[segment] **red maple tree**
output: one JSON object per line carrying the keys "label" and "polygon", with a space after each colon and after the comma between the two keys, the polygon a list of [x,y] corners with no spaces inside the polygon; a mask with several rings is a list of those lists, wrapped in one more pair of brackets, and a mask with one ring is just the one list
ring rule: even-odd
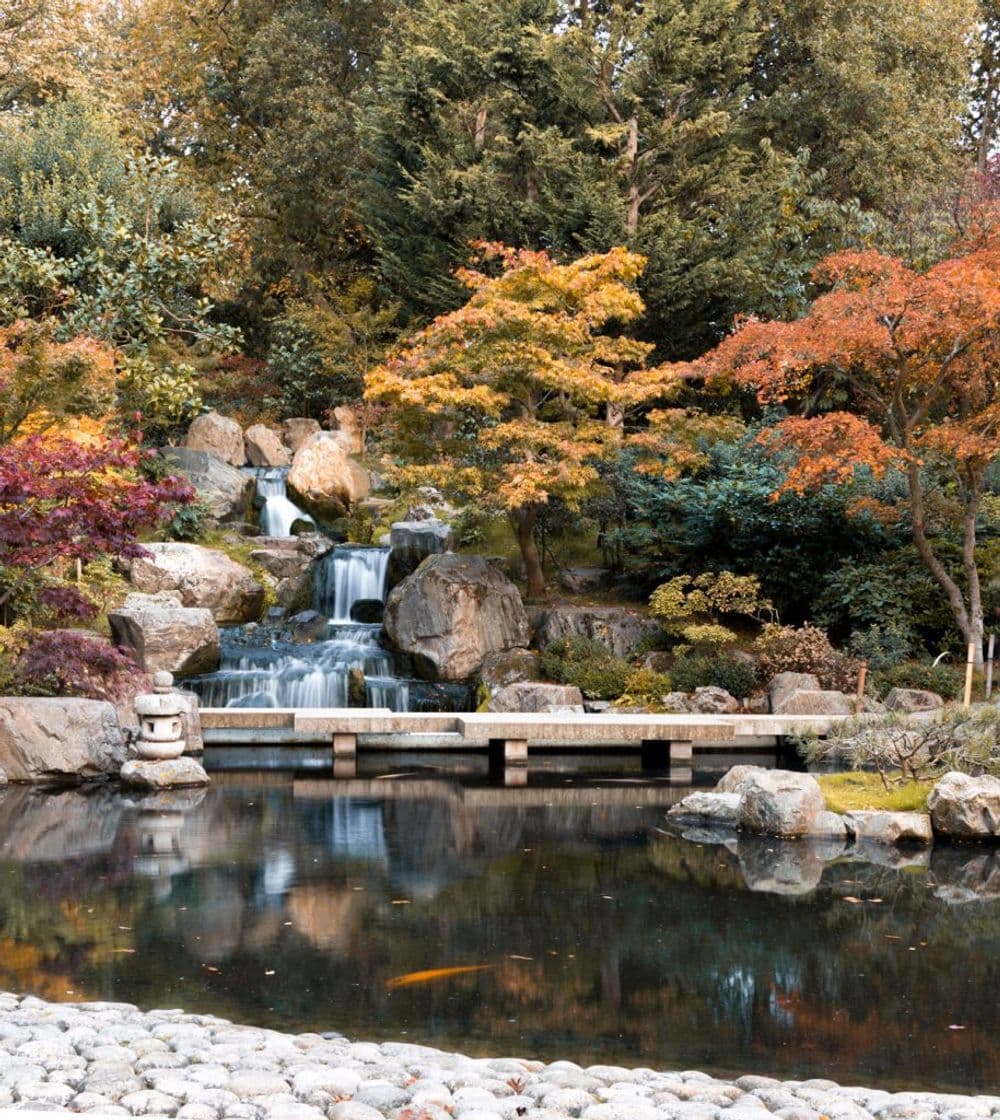
{"label": "red maple tree", "polygon": [[[744,321],[714,350],[681,374],[702,376],[753,390],[762,404],[782,404],[795,414],[765,434],[773,446],[794,455],[782,489],[804,493],[826,483],[849,483],[862,466],[878,477],[893,467],[906,476],[909,518],[917,550],[946,596],[962,635],[981,653],[983,633],[982,589],[976,559],[976,536],[986,469],[1000,451],[1000,231],[990,229],[927,272],[915,271],[897,259],[872,251],[841,252],[820,263],[814,279],[830,286],[800,319],[790,322]],[[961,537],[964,579],[954,577],[942,560],[939,543],[929,526],[929,487],[948,482],[949,502],[935,501],[935,522],[944,517]]]}

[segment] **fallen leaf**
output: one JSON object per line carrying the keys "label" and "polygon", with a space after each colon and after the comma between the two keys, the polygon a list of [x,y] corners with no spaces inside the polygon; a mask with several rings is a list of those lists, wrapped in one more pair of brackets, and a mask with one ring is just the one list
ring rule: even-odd
{"label": "fallen leaf", "polygon": [[532,961],[535,959],[533,957],[520,955],[516,954],[508,954],[508,959],[526,961]]}

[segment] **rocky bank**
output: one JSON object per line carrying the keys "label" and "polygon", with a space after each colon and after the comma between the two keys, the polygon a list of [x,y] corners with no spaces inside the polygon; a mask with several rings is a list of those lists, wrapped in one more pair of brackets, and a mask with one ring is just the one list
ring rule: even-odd
{"label": "rocky bank", "polygon": [[332,1034],[289,1035],[177,1010],[139,1011],[134,1005],[118,1003],[51,1004],[34,997],[0,993],[0,1120],[28,1111],[92,1113],[96,1116],[140,1116],[152,1120],[507,1120],[565,1120],[822,1120],[989,1120],[1000,1117],[1000,1096],[886,1091],[876,1088],[842,1087],[829,1080],[782,1081],[759,1075],[722,1080],[701,1072],[630,1069],[611,1064],[582,1067],[568,1060],[546,1064],[527,1058],[474,1058],[409,1043],[363,1043]]}

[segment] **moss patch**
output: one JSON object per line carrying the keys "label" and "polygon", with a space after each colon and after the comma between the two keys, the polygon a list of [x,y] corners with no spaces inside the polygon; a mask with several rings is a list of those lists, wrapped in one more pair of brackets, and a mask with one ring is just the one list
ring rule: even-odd
{"label": "moss patch", "polygon": [[[901,786],[896,786],[887,791],[877,773],[851,771],[816,776],[825,798],[828,809],[840,813],[856,810],[911,811],[924,812],[930,789],[928,785],[911,781]],[[899,777],[894,773],[890,778]]]}

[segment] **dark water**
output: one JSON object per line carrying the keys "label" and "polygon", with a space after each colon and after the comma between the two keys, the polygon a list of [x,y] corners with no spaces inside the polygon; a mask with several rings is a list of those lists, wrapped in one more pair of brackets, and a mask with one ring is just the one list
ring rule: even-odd
{"label": "dark water", "polygon": [[[18,789],[0,792],[0,986],[57,1000],[124,999],[145,1007],[181,1007],[289,1030],[335,1030],[366,1039],[399,1038],[477,1053],[514,1054],[728,1073],[759,1071],[786,1077],[828,1076],[847,1083],[995,1091],[1000,1083],[1000,853],[944,848],[902,867],[877,866],[804,845],[742,841],[731,848],[682,840],[662,832],[666,807],[684,791],[622,782],[551,789],[493,789],[409,779],[339,783],[260,774],[217,775],[211,790],[140,808],[111,792],[44,794]],[[392,989],[387,982],[414,971],[483,964],[483,971]]]}

